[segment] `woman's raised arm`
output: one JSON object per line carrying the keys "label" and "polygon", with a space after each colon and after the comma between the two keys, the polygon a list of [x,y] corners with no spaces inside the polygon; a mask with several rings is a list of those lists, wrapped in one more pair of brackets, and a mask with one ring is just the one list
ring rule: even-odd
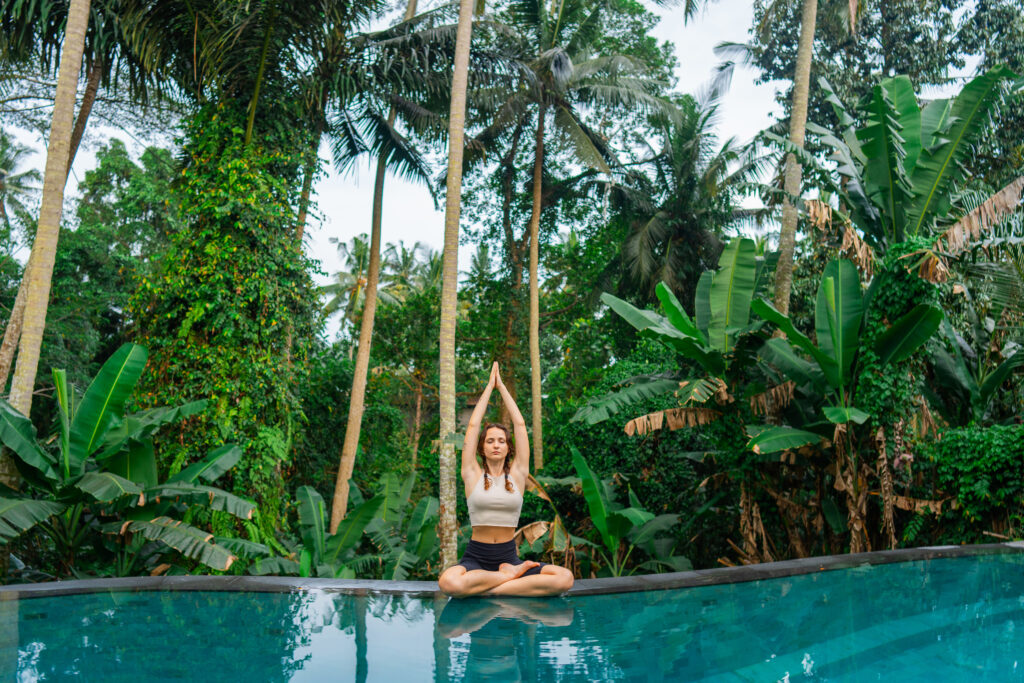
{"label": "woman's raised arm", "polygon": [[497,372],[497,363],[495,362],[492,367],[488,383],[478,400],[471,415],[464,439],[462,455],[461,475],[465,481],[475,481],[481,474],[480,466],[476,458],[477,447],[482,420],[487,410],[491,394],[496,382]]}
{"label": "woman's raised arm", "polygon": [[497,369],[497,362],[495,364],[496,385],[512,420],[516,451],[512,467],[520,470],[525,474],[529,474],[529,439],[525,421],[513,398],[503,382]]}

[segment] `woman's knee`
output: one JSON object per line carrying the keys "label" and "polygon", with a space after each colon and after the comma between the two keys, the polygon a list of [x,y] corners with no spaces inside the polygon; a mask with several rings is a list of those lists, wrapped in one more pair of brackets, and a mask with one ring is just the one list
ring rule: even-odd
{"label": "woman's knee", "polygon": [[461,580],[465,573],[465,568],[456,566],[457,567],[451,567],[441,574],[438,580],[439,588],[443,593],[452,596],[457,596],[461,593],[462,585]]}
{"label": "woman's knee", "polygon": [[549,573],[553,578],[554,588],[560,592],[566,592],[574,585],[574,577],[571,571],[563,567],[549,565],[544,573]]}

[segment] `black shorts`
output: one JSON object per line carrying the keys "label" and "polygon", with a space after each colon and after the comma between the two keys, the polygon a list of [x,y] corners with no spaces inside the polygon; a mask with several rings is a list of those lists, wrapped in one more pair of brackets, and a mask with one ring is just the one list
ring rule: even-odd
{"label": "black shorts", "polygon": [[[514,540],[502,543],[487,543],[470,540],[464,555],[457,564],[466,568],[467,571],[477,570],[496,571],[502,563],[518,565],[525,561],[519,558]],[[539,575],[546,562],[541,564],[526,571],[523,576]]]}

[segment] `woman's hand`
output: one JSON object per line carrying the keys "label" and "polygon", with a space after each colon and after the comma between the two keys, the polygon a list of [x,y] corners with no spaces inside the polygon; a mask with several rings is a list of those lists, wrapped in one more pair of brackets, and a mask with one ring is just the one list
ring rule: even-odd
{"label": "woman's hand", "polygon": [[492,367],[492,377],[495,382],[497,387],[500,389],[505,387],[500,375],[499,364],[495,361]]}

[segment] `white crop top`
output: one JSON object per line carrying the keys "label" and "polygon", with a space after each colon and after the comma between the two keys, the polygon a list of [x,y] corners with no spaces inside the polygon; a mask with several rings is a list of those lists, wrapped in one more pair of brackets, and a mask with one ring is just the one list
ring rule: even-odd
{"label": "white crop top", "polygon": [[513,491],[508,491],[505,487],[505,477],[501,476],[497,478],[491,477],[491,485],[485,490],[484,481],[489,475],[485,473],[480,478],[467,499],[470,521],[472,526],[480,526],[517,527],[523,502],[523,495],[510,477],[508,481],[512,482]]}

